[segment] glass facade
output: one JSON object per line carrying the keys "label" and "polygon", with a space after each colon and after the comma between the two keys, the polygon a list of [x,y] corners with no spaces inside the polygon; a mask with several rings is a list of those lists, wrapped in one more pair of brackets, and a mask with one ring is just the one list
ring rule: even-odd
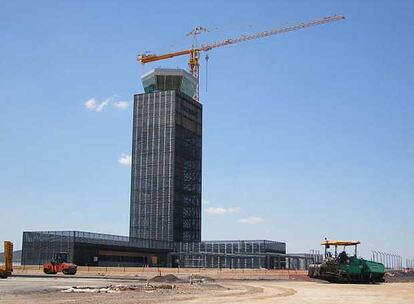
{"label": "glass facade", "polygon": [[123,236],[77,231],[36,231],[36,232],[23,232],[22,259],[22,265],[39,265],[51,260],[55,253],[64,252],[68,253],[68,261],[72,262],[80,266],[88,265],[91,266],[140,266],[146,264],[150,264],[151,257],[156,256],[158,261],[162,263],[160,266],[166,266],[167,260],[167,253],[173,249],[173,243],[153,240],[137,239]]}
{"label": "glass facade", "polygon": [[201,175],[202,105],[178,90],[169,90],[135,95],[134,100],[133,125],[133,139],[131,179],[130,236],[136,238],[178,242],[182,241],[195,242],[201,240]]}
{"label": "glass facade", "polygon": [[38,232],[23,232],[22,257],[21,263],[24,265],[39,265],[49,261],[55,253],[64,252],[68,253],[68,260],[73,262],[74,254],[74,238],[75,236],[74,231],[42,231]]}
{"label": "glass facade", "polygon": [[178,252],[199,252],[239,254],[246,254],[269,253],[279,253],[286,254],[286,244],[282,242],[263,240],[230,240],[226,241],[207,241],[188,243],[189,242],[175,243],[174,250]]}
{"label": "glass facade", "polygon": [[256,268],[285,268],[286,244],[281,242],[262,240],[236,240],[234,241],[207,241],[187,243],[177,243],[173,246],[175,252],[171,253],[173,266],[177,266],[189,268]]}
{"label": "glass facade", "polygon": [[148,73],[142,76],[141,79],[145,94],[146,93],[151,93],[156,92],[173,90],[177,90],[186,95],[190,97],[193,97],[196,91],[197,85],[197,80],[189,73],[183,70],[179,69],[153,69]]}
{"label": "glass facade", "polygon": [[306,267],[313,257],[286,255],[286,243],[263,240],[210,241],[194,242],[168,242],[144,239],[139,239],[123,236],[77,231],[38,231],[36,232],[23,232],[22,265],[39,265],[51,260],[54,253],[63,252],[68,253],[68,260],[80,266],[121,266],[134,267],[146,265],[154,266],[185,267],[226,268],[289,268]]}

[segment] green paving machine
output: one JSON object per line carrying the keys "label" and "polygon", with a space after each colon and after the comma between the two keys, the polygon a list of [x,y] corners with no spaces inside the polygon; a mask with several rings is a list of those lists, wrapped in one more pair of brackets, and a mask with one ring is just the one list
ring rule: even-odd
{"label": "green paving machine", "polygon": [[[385,273],[385,269],[383,264],[363,259],[357,257],[357,248],[360,243],[359,241],[349,241],[329,240],[325,239],[321,244],[325,247],[325,257],[323,262],[319,264],[311,264],[308,269],[308,276],[311,278],[322,279],[330,282],[347,283],[366,283],[383,282],[383,277]],[[354,254],[350,255],[346,252],[346,248],[350,246],[354,247]],[[338,246],[343,246],[343,251],[338,254]],[[329,251],[332,245],[334,248],[334,253]]]}

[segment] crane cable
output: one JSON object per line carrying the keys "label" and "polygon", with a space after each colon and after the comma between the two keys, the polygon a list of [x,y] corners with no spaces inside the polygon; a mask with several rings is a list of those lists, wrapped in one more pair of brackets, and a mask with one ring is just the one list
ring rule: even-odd
{"label": "crane cable", "polygon": [[207,53],[205,57],[206,63],[206,76],[205,80],[206,88],[206,92],[207,92],[208,76],[208,63],[209,57]]}

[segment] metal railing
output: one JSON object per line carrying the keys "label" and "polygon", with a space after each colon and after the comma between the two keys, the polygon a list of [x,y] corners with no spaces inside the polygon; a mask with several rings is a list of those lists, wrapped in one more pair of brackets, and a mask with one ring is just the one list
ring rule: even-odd
{"label": "metal railing", "polygon": [[403,269],[403,260],[401,256],[397,254],[389,253],[378,251],[371,251],[372,253],[372,260],[375,262],[383,263],[386,269],[395,270],[399,270]]}
{"label": "metal railing", "polygon": [[406,268],[412,270],[414,270],[414,259],[406,259],[405,264],[406,264]]}

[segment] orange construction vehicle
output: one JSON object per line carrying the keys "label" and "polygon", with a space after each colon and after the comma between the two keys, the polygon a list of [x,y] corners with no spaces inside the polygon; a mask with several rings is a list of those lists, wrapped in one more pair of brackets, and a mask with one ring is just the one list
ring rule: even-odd
{"label": "orange construction vehicle", "polygon": [[5,278],[9,277],[12,273],[13,269],[12,267],[13,251],[13,243],[9,241],[4,241],[4,267],[0,267],[0,278]]}
{"label": "orange construction vehicle", "polygon": [[51,261],[48,262],[43,265],[43,269],[45,274],[56,274],[59,272],[61,272],[66,275],[72,275],[76,274],[77,270],[77,265],[76,265],[72,263],[68,263],[67,260],[68,254],[65,252],[55,253]]}

